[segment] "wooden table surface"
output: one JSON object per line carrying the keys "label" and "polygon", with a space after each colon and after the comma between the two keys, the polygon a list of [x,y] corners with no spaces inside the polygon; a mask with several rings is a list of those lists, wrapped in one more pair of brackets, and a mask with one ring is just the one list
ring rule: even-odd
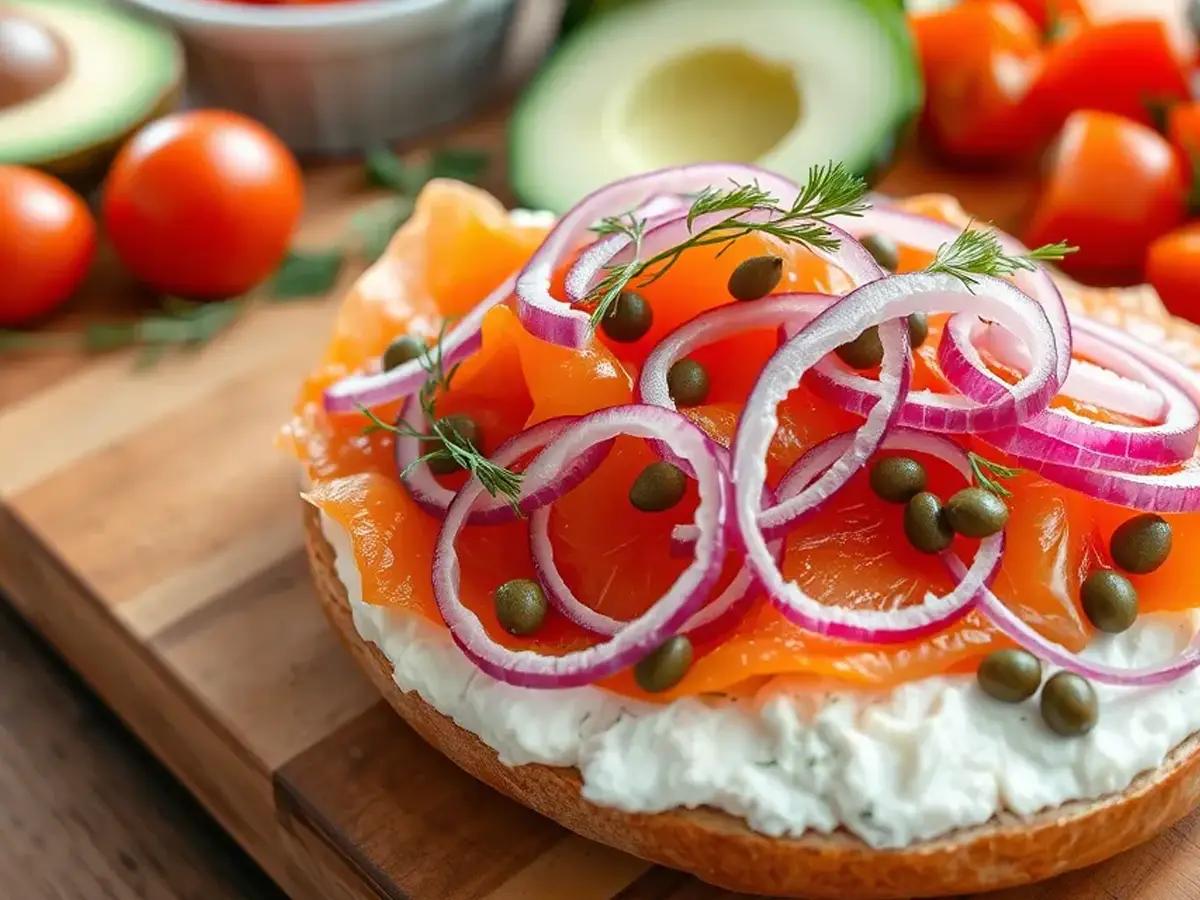
{"label": "wooden table surface", "polygon": [[281,892],[44,642],[0,600],[0,804],[0,894],[22,900],[135,900],[233,900],[237,898],[285,900]]}

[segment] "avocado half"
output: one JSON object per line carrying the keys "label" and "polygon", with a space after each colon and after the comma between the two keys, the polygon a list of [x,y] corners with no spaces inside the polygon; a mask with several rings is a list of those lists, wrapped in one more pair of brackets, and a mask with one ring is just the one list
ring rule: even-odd
{"label": "avocado half", "polygon": [[96,184],[125,138],[144,123],[174,108],[180,95],[184,69],[182,48],[174,35],[157,25],[134,17],[97,0],[0,0],[0,164],[20,164],[35,167],[82,187]]}
{"label": "avocado half", "polygon": [[619,178],[648,170],[703,161],[752,162],[802,181],[812,165],[838,161],[870,179],[887,163],[921,108],[923,94],[920,67],[900,2],[893,0],[627,0],[594,3],[595,16],[568,9],[566,35],[521,97],[510,124],[510,183],[523,204],[561,213],[593,189]]}

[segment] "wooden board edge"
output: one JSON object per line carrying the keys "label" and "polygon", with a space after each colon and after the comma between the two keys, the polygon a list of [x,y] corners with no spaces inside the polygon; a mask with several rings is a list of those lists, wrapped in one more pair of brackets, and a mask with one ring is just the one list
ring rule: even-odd
{"label": "wooden board edge", "polygon": [[[294,900],[330,900],[324,887],[313,882],[306,868],[297,862],[307,850],[299,837],[285,830],[276,811],[272,775],[240,749],[223,724],[192,695],[161,659],[146,651],[70,568],[53,554],[16,513],[0,501],[0,587],[18,613],[49,642],[68,667],[77,673],[240,845]],[[183,710],[166,716],[163,710]]]}

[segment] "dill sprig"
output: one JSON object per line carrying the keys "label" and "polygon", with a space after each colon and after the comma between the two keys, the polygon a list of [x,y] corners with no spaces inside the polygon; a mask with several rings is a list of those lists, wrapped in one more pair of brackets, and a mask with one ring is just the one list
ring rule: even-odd
{"label": "dill sprig", "polygon": [[455,427],[453,417],[438,417],[436,406],[439,396],[449,390],[460,364],[445,370],[441,343],[448,323],[444,322],[437,341],[421,353],[420,362],[428,375],[418,394],[419,403],[430,428],[429,434],[419,431],[406,422],[388,423],[362,404],[356,404],[369,421],[363,433],[368,434],[384,431],[400,436],[416,439],[435,448],[415,459],[401,474],[405,476],[418,465],[435,460],[450,460],[476,477],[491,496],[504,495],[515,511],[520,512],[516,502],[520,496],[522,475],[495,463],[482,454],[470,438],[465,436]]}
{"label": "dill sprig", "polygon": [[993,493],[1002,498],[1009,498],[1012,494],[1003,483],[996,479],[1010,479],[1021,475],[1024,470],[1002,465],[973,452],[968,451],[967,455],[974,479],[978,486]]}
{"label": "dill sprig", "polygon": [[977,284],[979,275],[1001,277],[1015,274],[1018,270],[1035,271],[1039,262],[1058,261],[1079,249],[1062,241],[1041,246],[1025,254],[1015,255],[1007,253],[994,232],[975,228],[970,223],[952,242],[941,245],[937,250],[934,261],[926,268],[926,272],[947,274],[956,278],[969,288]]}
{"label": "dill sprig", "polygon": [[[640,258],[645,224],[631,213],[602,220],[592,229],[601,235],[624,234],[634,247],[630,261],[605,267],[604,275],[583,301],[593,307],[591,321],[593,329],[610,312],[622,292],[637,280],[637,287],[648,286],[666,274],[686,251],[700,247],[719,245],[718,257],[739,239],[751,233],[765,234],[785,244],[801,244],[825,251],[837,250],[838,242],[826,223],[832,217],[862,215],[868,207],[865,182],[838,163],[811,167],[806,185],[789,207],[780,206],[777,199],[758,185],[732,182],[730,189],[706,188],[694,198],[688,212],[687,225],[690,233],[698,217],[729,212],[728,216],[690,235],[687,239],[644,260]],[[747,220],[747,212],[764,209],[774,215],[764,221]]]}

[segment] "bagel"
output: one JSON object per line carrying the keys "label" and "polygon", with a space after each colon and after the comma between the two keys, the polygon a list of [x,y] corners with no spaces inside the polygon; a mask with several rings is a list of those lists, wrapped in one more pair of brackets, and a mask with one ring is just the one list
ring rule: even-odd
{"label": "bagel", "polygon": [[356,630],[347,587],[338,574],[335,551],[324,531],[320,511],[305,502],[303,511],[307,552],[319,603],[336,633],[389,704],[428,743],[470,775],[577,834],[661,865],[681,870],[724,889],[763,895],[831,900],[885,900],[967,894],[1027,884],[1100,862],[1150,839],[1189,813],[1200,801],[1200,735],[1194,734],[1173,750],[1159,767],[1140,775],[1123,791],[1087,801],[1072,802],[1025,817],[1005,812],[983,824],[899,848],[876,849],[846,831],[778,839],[751,831],[741,819],[711,808],[679,809],[653,814],[634,814],[590,802],[582,796],[582,777],[577,769],[534,764],[507,766],[493,749],[419,697],[396,686],[391,662]]}

